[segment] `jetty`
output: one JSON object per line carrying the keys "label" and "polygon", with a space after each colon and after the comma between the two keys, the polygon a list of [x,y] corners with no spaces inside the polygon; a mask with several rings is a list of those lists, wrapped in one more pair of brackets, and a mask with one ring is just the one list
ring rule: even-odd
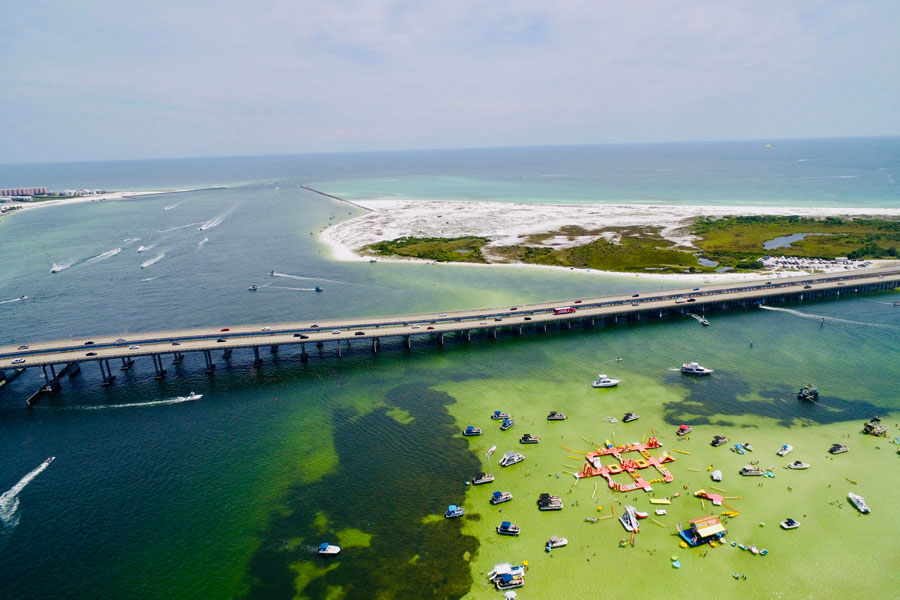
{"label": "jetty", "polygon": [[252,352],[254,367],[265,364],[260,349],[267,349],[272,356],[287,347],[300,350],[293,355],[301,362],[308,362],[311,349],[340,358],[353,348],[369,348],[377,354],[385,341],[392,341],[391,348],[412,349],[413,339],[443,346],[448,337],[458,342],[471,342],[473,335],[495,339],[501,333],[519,336],[527,332],[548,333],[553,330],[612,326],[685,316],[689,313],[750,309],[756,306],[839,298],[895,289],[900,283],[900,267],[747,282],[736,282],[698,287],[578,299],[569,299],[449,312],[301,321],[290,323],[210,327],[129,334],[127,340],[110,334],[32,343],[25,350],[13,345],[0,348],[0,371],[14,369],[41,369],[46,383],[40,393],[51,393],[58,388],[62,374],[76,375],[83,363],[98,363],[103,386],[114,382],[113,363],[121,361],[120,371],[130,369],[137,359],[151,358],[157,380],[168,374],[163,358],[170,355],[174,364],[181,363],[187,353],[199,353],[205,360],[205,373],[214,375],[218,356],[227,361],[234,351]]}

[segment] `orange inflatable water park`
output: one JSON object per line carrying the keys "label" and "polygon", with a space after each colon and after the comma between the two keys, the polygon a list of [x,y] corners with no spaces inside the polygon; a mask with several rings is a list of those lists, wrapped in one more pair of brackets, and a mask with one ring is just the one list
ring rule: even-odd
{"label": "orange inflatable water park", "polygon": [[[656,437],[650,437],[646,443],[637,442],[618,446],[611,444],[586,454],[584,466],[580,472],[575,474],[576,478],[602,476],[607,480],[609,488],[618,491],[627,492],[639,489],[651,492],[653,483],[662,482],[668,483],[674,480],[674,476],[662,465],[676,460],[666,451],[658,458],[652,456],[648,450],[659,448],[662,446]],[[647,481],[640,475],[639,471],[652,467],[657,470],[662,477]],[[613,481],[612,476],[626,471],[633,479],[632,483],[624,484]],[[613,456],[620,464],[603,465],[601,459],[606,456]],[[629,452],[637,452],[640,456],[636,459],[622,457]]]}

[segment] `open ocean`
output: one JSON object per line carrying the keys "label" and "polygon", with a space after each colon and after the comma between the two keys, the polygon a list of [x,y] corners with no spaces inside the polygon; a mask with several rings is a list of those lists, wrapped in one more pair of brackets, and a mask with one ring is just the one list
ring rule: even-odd
{"label": "open ocean", "polygon": [[[480,573],[498,562],[529,560],[531,568],[518,598],[583,598],[605,588],[622,597],[720,595],[745,598],[854,598],[864,580],[867,596],[896,597],[900,576],[886,565],[900,564],[900,509],[893,492],[900,470],[893,439],[900,435],[900,310],[897,291],[848,299],[713,315],[708,329],[689,320],[456,342],[439,347],[423,339],[372,355],[363,345],[338,359],[329,346],[304,365],[289,347],[253,370],[251,353],[237,352],[211,376],[203,375],[202,358],[191,355],[159,382],[146,358],[104,390],[92,362],[29,411],[23,400],[42,383],[33,368],[0,389],[0,598],[500,598]],[[328,225],[361,213],[357,209],[299,188],[302,183],[348,199],[379,197],[531,202],[761,205],[900,207],[900,138],[752,142],[463,150],[0,166],[0,187],[204,190],[25,211],[0,218],[0,345],[166,329],[446,310],[672,287],[670,282],[538,269],[331,261],[316,235]],[[645,523],[634,547],[618,547],[625,532],[614,518],[589,525],[584,518],[607,515],[619,498],[589,479],[574,486],[571,455],[615,435],[639,438],[655,431],[668,449],[678,448],[674,483],[656,489],[660,496],[679,492],[661,526]],[[673,524],[707,513],[689,493],[710,483],[705,468],[714,463],[727,472],[723,485],[741,515],[728,522],[730,539],[765,544],[770,554],[756,558],[729,545],[704,554],[679,548]],[[778,466],[776,479],[748,482],[735,474],[748,458],[708,445],[714,432],[755,445],[754,459]],[[484,460],[485,446],[510,451],[525,431],[542,436],[542,444],[525,447],[526,461],[507,470]],[[717,369],[706,381],[687,380],[669,369],[692,359]],[[814,464],[808,471],[785,471],[773,448],[792,442],[795,457]],[[531,502],[544,490],[564,495],[565,511],[540,514]],[[890,426],[888,440],[860,436],[860,424],[876,413]],[[486,416],[494,409],[512,410],[518,425],[501,437]],[[796,388],[812,381],[822,390],[821,406],[796,402]],[[497,485],[467,490],[465,482],[481,467],[496,473]],[[846,503],[847,490],[863,494],[874,512],[861,518]],[[624,380],[617,390],[592,390],[588,384],[601,371]],[[502,518],[521,523],[524,534],[513,540],[492,532]],[[312,551],[323,540],[343,545],[337,560],[322,560]],[[513,491],[514,502],[494,508],[485,499],[494,488]],[[550,534],[569,537],[570,546],[545,554],[542,544]],[[467,507],[466,518],[446,521],[439,516],[451,502]],[[678,443],[672,431],[682,421],[696,425],[691,439]],[[629,410],[642,414],[628,429],[607,419]],[[468,423],[485,428],[484,437],[466,440],[457,432]],[[805,523],[798,531],[782,532],[776,524],[789,515]],[[824,450],[842,439],[852,450],[832,459]],[[566,422],[546,423],[549,409],[570,413]],[[192,390],[204,395],[198,402],[177,401]],[[646,497],[630,495],[635,507],[649,508]],[[670,567],[676,553],[684,567]]]}

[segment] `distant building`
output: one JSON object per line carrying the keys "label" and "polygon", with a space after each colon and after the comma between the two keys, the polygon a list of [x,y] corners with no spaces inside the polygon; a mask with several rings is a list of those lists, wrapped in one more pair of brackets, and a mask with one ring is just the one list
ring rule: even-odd
{"label": "distant building", "polygon": [[30,188],[22,188],[0,189],[0,196],[6,197],[7,196],[31,196],[44,195],[48,193],[48,188],[44,187],[32,187]]}

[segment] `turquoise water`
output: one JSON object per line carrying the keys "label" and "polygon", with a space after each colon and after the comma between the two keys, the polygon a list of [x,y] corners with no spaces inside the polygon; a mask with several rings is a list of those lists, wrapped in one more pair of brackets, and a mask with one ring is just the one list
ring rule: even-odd
{"label": "turquoise water", "polygon": [[[458,435],[461,418],[486,427],[483,414],[501,401],[534,414],[572,402],[596,402],[579,388],[599,372],[613,372],[640,391],[642,421],[667,426],[684,420],[740,428],[750,422],[768,432],[837,427],[900,410],[895,393],[900,313],[891,304],[900,294],[884,294],[789,308],[797,313],[761,310],[711,316],[712,327],[700,328],[693,319],[612,328],[449,342],[444,348],[419,340],[410,352],[391,346],[375,356],[357,345],[339,361],[328,347],[303,365],[294,349],[284,348],[260,369],[251,369],[252,354],[237,353],[212,376],[203,375],[201,358],[190,356],[158,383],[149,361],[140,361],[108,388],[100,389],[98,368],[92,363],[29,411],[23,401],[41,382],[31,370],[0,390],[0,491],[20,489],[0,500],[0,598],[42,598],[287,598],[456,597],[484,589],[476,565],[508,555],[478,529],[481,506],[473,506],[470,522],[435,517],[450,503],[469,502],[465,484],[484,456]],[[376,178],[400,179],[413,167],[419,175],[406,187],[391,181],[400,194],[439,198],[489,182],[487,199],[586,201],[592,194],[609,199],[631,186],[635,202],[665,189],[674,202],[715,201],[701,171],[729,170],[760,145],[698,146],[627,147],[619,152],[636,166],[611,188],[591,175],[609,149],[449,152],[0,167],[2,186],[144,188],[231,185],[227,189],[35,210],[0,219],[0,344],[171,328],[451,309],[662,288],[671,285],[653,280],[510,268],[332,262],[314,235],[329,223],[355,215],[354,209],[298,188],[301,181],[366,197],[384,191],[369,184]],[[887,176],[897,163],[896,140],[809,142],[789,154],[796,170],[820,155],[839,157],[839,168],[816,171],[859,175],[853,179],[819,179],[785,188],[828,205],[858,194],[862,204],[898,206]],[[581,434],[609,436],[603,417],[624,411],[623,405],[571,405]],[[716,379],[690,386],[668,370],[688,359],[716,367]],[[701,170],[673,185],[650,181],[640,190],[642,173],[692,162]],[[519,183],[513,173],[552,174],[562,165],[572,165],[573,185]],[[793,402],[794,388],[811,380],[821,388],[823,409]],[[310,549],[325,540],[345,547],[339,560],[322,561]],[[888,501],[875,482],[859,479],[871,504],[883,512]],[[752,194],[740,191],[722,202],[773,192],[775,184],[759,183]],[[50,455],[57,459],[23,486],[15,485]],[[896,547],[880,544],[870,552],[895,557]],[[191,389],[205,396],[196,402],[176,402]],[[534,569],[535,593],[549,579]],[[516,485],[530,493],[524,468]],[[71,263],[54,275],[51,266]],[[271,269],[293,277],[270,277]],[[882,472],[896,476],[893,462]]]}

